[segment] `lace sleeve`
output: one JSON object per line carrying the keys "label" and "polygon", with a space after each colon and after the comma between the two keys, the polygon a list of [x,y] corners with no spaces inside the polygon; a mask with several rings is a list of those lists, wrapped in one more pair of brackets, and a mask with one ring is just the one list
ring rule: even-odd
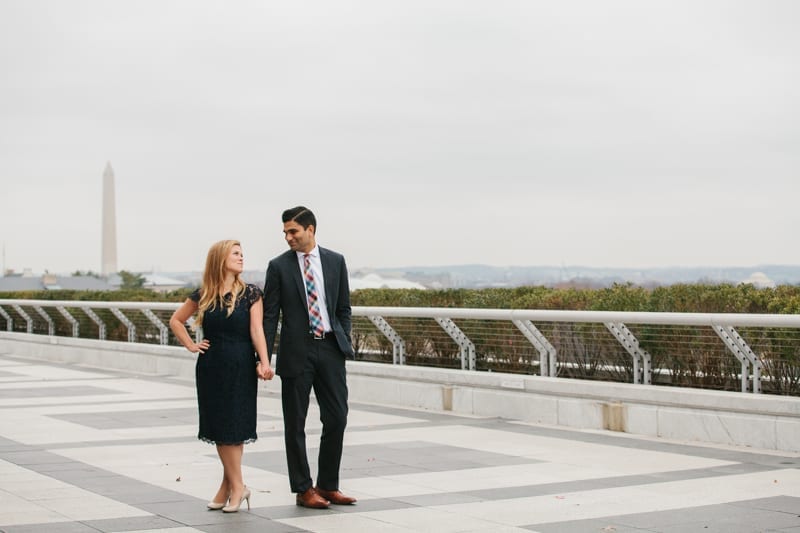
{"label": "lace sleeve", "polygon": [[188,297],[190,299],[197,303],[200,299],[200,289],[198,288],[193,291]]}
{"label": "lace sleeve", "polygon": [[259,300],[263,297],[263,293],[261,289],[256,285],[248,284],[245,296],[247,302],[248,308],[250,307]]}

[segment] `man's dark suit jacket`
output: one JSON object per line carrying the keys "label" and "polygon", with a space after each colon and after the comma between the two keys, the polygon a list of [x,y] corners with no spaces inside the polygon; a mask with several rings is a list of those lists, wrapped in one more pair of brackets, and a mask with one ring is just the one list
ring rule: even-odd
{"label": "man's dark suit jacket", "polygon": [[[305,287],[296,252],[289,250],[270,261],[267,269],[264,292],[264,328],[269,353],[272,354],[277,333],[277,327],[280,314],[281,326],[279,347],[277,352],[276,373],[281,376],[292,377],[299,375],[303,370],[306,358],[309,334],[309,319]],[[351,310],[348,274],[344,258],[341,254],[325,248],[319,247],[320,258],[323,272],[326,307],[337,343],[345,357],[354,358],[351,337]]]}

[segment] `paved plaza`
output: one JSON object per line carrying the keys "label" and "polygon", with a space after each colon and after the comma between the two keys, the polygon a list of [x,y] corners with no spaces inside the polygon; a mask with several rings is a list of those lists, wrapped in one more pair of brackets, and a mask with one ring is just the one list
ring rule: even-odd
{"label": "paved plaza", "polygon": [[[478,418],[368,404],[351,404],[342,469],[342,490],[360,499],[355,506],[313,510],[295,507],[286,476],[278,382],[260,383],[258,442],[245,446],[244,479],[253,492],[251,509],[229,514],[206,510],[205,504],[218,487],[222,470],[213,447],[197,440],[195,391],[192,381],[46,363],[0,353],[0,531],[8,533],[35,532],[50,533],[160,531],[177,533],[202,532],[518,532],[562,533],[595,532],[800,532],[800,456],[744,448],[716,447],[636,437],[619,433],[572,430],[492,418]],[[318,412],[312,404],[308,430],[310,456],[315,457],[319,433]]]}

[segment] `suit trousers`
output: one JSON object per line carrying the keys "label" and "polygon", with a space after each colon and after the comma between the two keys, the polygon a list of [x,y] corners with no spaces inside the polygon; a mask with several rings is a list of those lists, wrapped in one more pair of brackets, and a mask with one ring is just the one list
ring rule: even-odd
{"label": "suit trousers", "polygon": [[334,335],[330,334],[325,339],[317,340],[309,337],[307,341],[307,359],[302,373],[298,376],[288,377],[281,376],[281,387],[285,443],[290,486],[293,493],[302,493],[313,485],[307,455],[305,426],[310,400],[310,392],[313,387],[319,408],[322,425],[318,461],[317,486],[325,490],[339,490],[339,473],[348,409],[347,401],[348,395],[346,380],[345,357],[339,348]]}

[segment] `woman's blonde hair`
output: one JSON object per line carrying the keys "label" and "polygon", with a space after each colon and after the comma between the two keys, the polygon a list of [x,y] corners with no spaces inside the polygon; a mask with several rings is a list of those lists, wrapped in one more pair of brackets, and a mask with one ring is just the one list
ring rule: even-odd
{"label": "woman's blonde hair", "polygon": [[202,325],[203,316],[207,310],[216,308],[218,304],[227,309],[227,316],[232,315],[237,299],[244,293],[246,286],[237,272],[232,286],[230,299],[224,299],[224,283],[226,272],[225,264],[234,246],[242,246],[238,240],[223,240],[213,244],[208,253],[200,291],[200,299],[198,303],[199,310],[195,323],[198,327]]}

